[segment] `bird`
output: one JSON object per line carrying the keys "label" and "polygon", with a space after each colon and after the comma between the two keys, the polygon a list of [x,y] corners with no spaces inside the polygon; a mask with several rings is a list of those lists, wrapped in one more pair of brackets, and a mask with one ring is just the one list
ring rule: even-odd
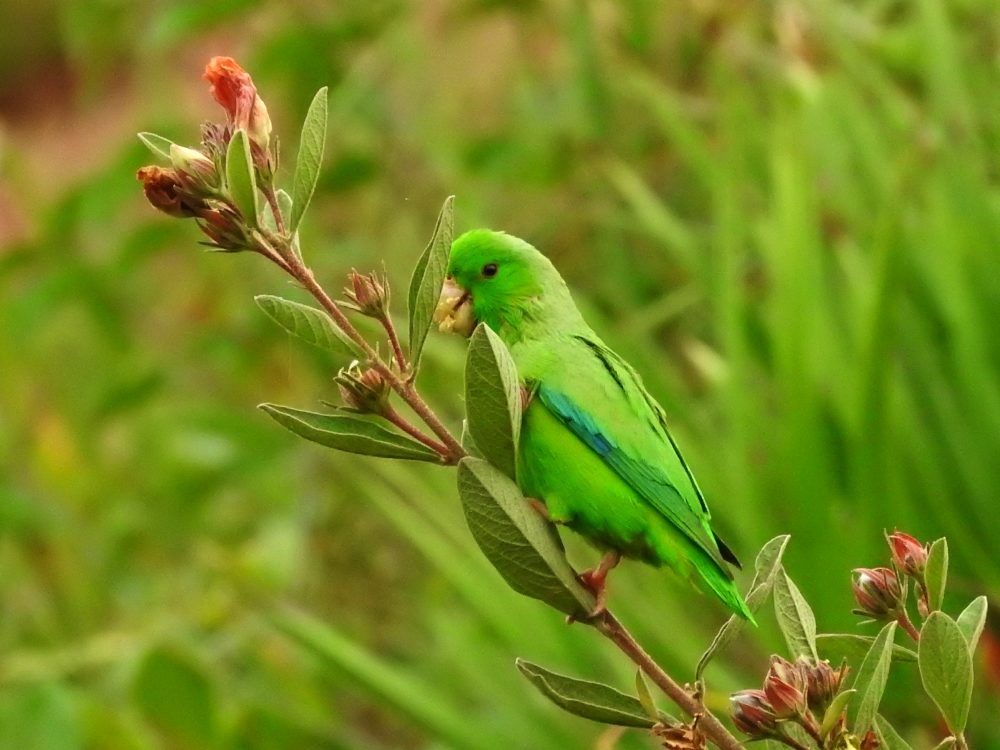
{"label": "bird", "polygon": [[667,426],[665,411],[647,390],[635,369],[601,340],[581,315],[563,278],[549,259],[531,244],[507,233],[474,228],[454,240],[435,317],[440,330],[470,336],[478,324],[488,325],[507,346],[518,373],[524,402],[515,478],[522,493],[549,520],[579,534],[604,553],[597,567],[580,574],[580,579],[597,597],[593,616],[605,609],[607,575],[624,557],[667,568],[721,600],[736,616],[753,622],[753,616],[736,586],[731,566],[741,567],[735,554],[712,529],[708,505]]}

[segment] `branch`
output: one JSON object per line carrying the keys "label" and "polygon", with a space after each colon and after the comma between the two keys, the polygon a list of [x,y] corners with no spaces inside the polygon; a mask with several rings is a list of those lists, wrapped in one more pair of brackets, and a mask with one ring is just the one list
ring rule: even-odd
{"label": "branch", "polygon": [[608,638],[680,708],[692,718],[700,717],[698,728],[722,750],[744,750],[744,746],[726,728],[721,722],[660,667],[610,611],[605,610],[593,625]]}

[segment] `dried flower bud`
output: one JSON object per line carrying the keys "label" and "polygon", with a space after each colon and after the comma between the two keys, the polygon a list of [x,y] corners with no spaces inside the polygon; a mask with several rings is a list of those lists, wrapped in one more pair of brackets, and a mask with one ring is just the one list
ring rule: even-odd
{"label": "dried flower bud", "polygon": [[754,738],[774,737],[778,731],[778,719],[772,706],[763,690],[750,689],[740,691],[730,696],[731,715],[736,726],[741,731]]}
{"label": "dried flower bud", "polygon": [[764,692],[777,717],[783,719],[801,716],[807,711],[807,676],[799,662],[793,663],[775,654],[771,659],[770,667],[764,682]]}
{"label": "dried flower bud", "polygon": [[220,178],[214,162],[200,151],[172,144],[170,148],[171,161],[178,178],[189,192],[207,197],[213,197],[220,184]]}
{"label": "dried flower bud", "polygon": [[822,714],[839,690],[844,678],[849,670],[845,662],[839,669],[832,668],[827,660],[821,661],[814,664],[800,657],[799,662],[804,665],[807,681],[807,697],[809,708],[818,714]]}
{"label": "dried flower bud", "polygon": [[136,176],[143,184],[143,188],[146,198],[152,206],[169,215],[183,218],[196,216],[204,205],[201,201],[189,195],[175,169],[165,168],[153,165],[144,167],[138,170]]}
{"label": "dried flower bud", "polygon": [[215,100],[226,110],[228,121],[233,130],[244,129],[252,142],[267,153],[272,125],[265,105],[260,97],[250,75],[233,58],[217,56],[210,60],[204,71],[204,77],[211,84],[210,91]]}
{"label": "dried flower bud", "polygon": [[367,316],[380,319],[387,315],[389,300],[389,289],[388,284],[374,273],[363,275],[353,270],[348,277],[350,285],[344,288],[344,293],[348,300],[348,306]]}
{"label": "dried flower bud", "polygon": [[904,592],[895,572],[887,568],[872,569],[860,568],[854,570],[855,577],[852,583],[855,598],[860,608],[854,612],[879,620],[889,620],[895,618],[903,605]]}
{"label": "dried flower bud", "polygon": [[356,361],[349,368],[340,370],[334,380],[338,384],[341,396],[349,410],[359,413],[380,414],[385,413],[390,393],[390,386],[378,372],[373,369],[361,370]]}
{"label": "dried flower bud", "polygon": [[887,537],[892,553],[893,562],[898,570],[906,575],[921,579],[926,565],[929,549],[913,537],[897,530]]}

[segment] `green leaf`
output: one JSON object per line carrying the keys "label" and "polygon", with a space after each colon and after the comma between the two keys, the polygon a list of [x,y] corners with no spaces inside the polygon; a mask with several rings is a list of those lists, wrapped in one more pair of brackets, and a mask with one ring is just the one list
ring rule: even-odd
{"label": "green leaf", "polygon": [[[817,646],[821,656],[833,662],[838,662],[845,658],[852,663],[860,661],[868,651],[875,640],[875,636],[866,636],[854,634],[817,634]],[[894,643],[892,650],[892,657],[895,662],[917,662],[917,651]]]}
{"label": "green leaf", "polygon": [[480,324],[470,339],[465,368],[465,397],[469,432],[476,446],[486,459],[513,479],[516,475],[517,450],[521,421],[521,409],[520,388],[516,368],[504,343],[486,324]]}
{"label": "green leaf", "polygon": [[[782,556],[789,540],[789,535],[780,535],[768,541],[761,549],[755,561],[755,575],[745,599],[748,609],[755,614],[771,592],[777,572],[780,568]],[[699,660],[696,670],[696,681],[700,680],[704,670],[712,658],[732,641],[747,621],[733,614],[723,625]]]}
{"label": "green leaf", "polygon": [[898,623],[890,622],[884,626],[872,643],[853,681],[852,688],[857,691],[857,700],[852,702],[849,713],[849,723],[857,735],[862,736],[871,728],[884,692],[891,662],[893,638]]}
{"label": "green leaf", "polygon": [[460,440],[461,445],[468,455],[478,458],[485,458],[479,449],[471,435],[468,428],[468,421],[466,418],[462,423],[462,430]]}
{"label": "green leaf", "polygon": [[538,599],[567,614],[575,616],[591,612],[596,604],[593,595],[580,584],[566,559],[556,529],[529,505],[512,480],[484,460],[466,457],[460,462],[458,470],[458,487],[467,522],[476,541],[487,558],[512,588],[522,594]]}
{"label": "green leaf", "polygon": [[233,201],[248,225],[257,226],[259,210],[257,191],[248,137],[242,128],[233,133],[228,147],[226,159],[226,175],[228,190]]}
{"label": "green leaf", "polygon": [[638,699],[646,715],[655,722],[660,720],[660,715],[641,670],[637,669],[635,677],[635,686]]}
{"label": "green leaf", "polygon": [[942,611],[931,612],[921,629],[918,647],[920,673],[925,691],[934,700],[952,733],[957,735],[964,731],[969,712],[973,681],[973,668],[968,643],[957,623]]}
{"label": "green leaf", "polygon": [[774,599],[775,613],[780,627],[790,651],[793,656],[805,655],[818,659],[816,647],[816,624],[814,614],[797,587],[782,568],[774,578]]}
{"label": "green leaf", "polygon": [[984,627],[987,614],[988,602],[986,596],[979,596],[970,603],[957,618],[957,623],[968,644],[970,655],[974,654]]}
{"label": "green leaf", "polygon": [[651,728],[660,719],[652,719],[648,716],[640,700],[601,683],[582,680],[558,674],[518,658],[515,663],[523,675],[544,695],[557,705],[572,714],[597,722],[621,726]]}
{"label": "green leaf", "polygon": [[80,692],[71,687],[72,682],[61,676],[53,675],[41,681],[34,680],[6,682],[0,692],[0,747],[19,750],[81,750],[92,745],[86,743],[81,735],[86,731],[90,736],[90,727],[76,695]]}
{"label": "green leaf", "polygon": [[830,703],[825,712],[820,725],[820,734],[824,739],[831,732],[856,691],[852,689],[842,691],[836,695]]}
{"label": "green leaf", "polygon": [[136,702],[146,719],[166,736],[171,747],[186,748],[205,748],[214,746],[219,736],[219,718],[217,712],[217,692],[202,667],[189,657],[167,648],[158,648],[146,654],[139,667],[132,687]]}
{"label": "green leaf", "polygon": [[928,594],[928,602],[930,611],[941,610],[946,586],[949,560],[948,546],[946,538],[941,538],[932,543],[929,550],[924,576]]}
{"label": "green leaf", "polygon": [[362,352],[358,345],[345,334],[324,311],[273,295],[259,295],[253,298],[255,302],[265,314],[290,333],[303,340],[318,347],[343,356],[356,357],[362,356]]}
{"label": "green leaf", "polygon": [[364,455],[441,463],[438,454],[421,444],[405,436],[388,430],[373,422],[350,416],[317,413],[266,403],[258,406],[280,424],[301,437],[337,450]]}
{"label": "green leaf", "polygon": [[417,371],[423,346],[433,319],[434,312],[439,300],[447,269],[454,232],[454,196],[450,196],[445,201],[439,214],[432,237],[417,262],[408,288],[409,334],[409,359],[413,373]]}
{"label": "green leaf", "polygon": [[162,157],[168,161],[171,161],[170,150],[173,142],[166,138],[154,133],[146,132],[141,132],[136,135],[144,145],[156,156]]}
{"label": "green leaf", "polygon": [[875,728],[881,744],[880,745],[881,750],[912,750],[911,746],[898,733],[895,729],[882,715],[878,714],[875,719]]}
{"label": "green leaf", "polygon": [[322,87],[315,95],[310,105],[303,123],[292,190],[292,203],[287,224],[289,232],[294,233],[297,229],[313,196],[321,167],[325,148],[328,116],[327,87]]}

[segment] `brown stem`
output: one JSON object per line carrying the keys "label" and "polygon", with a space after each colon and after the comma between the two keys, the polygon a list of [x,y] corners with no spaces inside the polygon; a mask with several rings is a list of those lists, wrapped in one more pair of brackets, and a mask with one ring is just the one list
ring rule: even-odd
{"label": "brown stem", "polygon": [[897,618],[898,623],[915,642],[919,642],[920,636],[919,631],[916,629],[905,610],[901,608],[900,612]]}
{"label": "brown stem", "polygon": [[401,374],[405,376],[408,368],[408,364],[401,347],[395,327],[388,312],[384,312],[379,319],[379,320],[386,332],[395,357],[396,363]]}
{"label": "brown stem", "polygon": [[802,718],[803,720],[801,725],[810,736],[816,741],[817,745],[821,748],[823,747],[823,738],[820,732],[820,729],[811,713],[807,713]]}
{"label": "brown stem", "polygon": [[467,454],[460,444],[434,413],[412,385],[401,375],[396,373],[382,360],[374,349],[357,330],[343,312],[317,282],[311,270],[304,265],[293,253],[287,253],[284,259],[290,274],[304,286],[323,307],[340,328],[358,345],[372,365],[434,433],[448,449],[449,462],[455,463]]}
{"label": "brown stem", "polygon": [[275,191],[272,187],[268,187],[263,191],[271,210],[275,220],[275,225],[278,231],[281,235],[285,235],[286,229],[283,216],[278,203]]}
{"label": "brown stem", "polygon": [[608,638],[680,708],[693,718],[700,717],[698,728],[722,750],[744,750],[744,746],[726,728],[718,719],[671,677],[644,651],[631,634],[609,611],[605,610],[593,624],[604,635]]}
{"label": "brown stem", "polygon": [[450,457],[450,452],[447,446],[432,439],[424,434],[395,410],[391,405],[387,405],[385,410],[381,414],[385,419],[413,438],[441,455],[442,459],[447,461]]}

